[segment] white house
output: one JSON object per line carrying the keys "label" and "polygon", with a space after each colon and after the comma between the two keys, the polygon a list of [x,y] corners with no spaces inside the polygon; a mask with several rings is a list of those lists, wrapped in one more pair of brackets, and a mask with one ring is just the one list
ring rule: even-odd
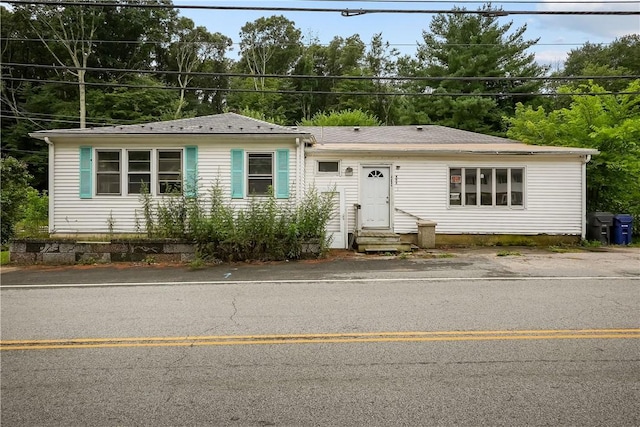
{"label": "white house", "polygon": [[39,131],[29,135],[49,143],[50,231],[53,235],[116,233],[136,232],[136,209],[140,208],[139,197],[143,182],[154,198],[176,190],[195,195],[218,181],[234,205],[242,206],[255,195],[265,194],[271,185],[277,198],[293,200],[310,186],[336,194],[336,214],[329,225],[334,247],[347,247],[350,237],[372,230],[398,234],[417,233],[416,220],[431,220],[437,223],[436,233],[453,235],[468,234],[565,235],[584,237],[586,210],[586,164],[597,151],[589,149],[525,145],[516,141],[438,126],[340,127],[284,127],[230,113],[211,116],[137,125]]}

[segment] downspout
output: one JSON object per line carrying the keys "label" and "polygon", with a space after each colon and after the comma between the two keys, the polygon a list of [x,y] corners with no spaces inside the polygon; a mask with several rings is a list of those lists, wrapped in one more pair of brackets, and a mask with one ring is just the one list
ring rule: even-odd
{"label": "downspout", "polygon": [[581,239],[584,240],[586,239],[587,216],[587,184],[586,169],[586,165],[591,159],[591,155],[585,155],[583,159],[581,173],[582,177],[581,182],[582,180],[582,206]]}
{"label": "downspout", "polygon": [[296,155],[297,153],[296,170],[297,175],[296,178],[296,200],[298,204],[302,200],[303,196],[302,192],[304,176],[304,144],[300,138],[296,138]]}
{"label": "downspout", "polygon": [[55,154],[54,145],[49,138],[50,137],[45,136],[44,139],[48,146],[48,196],[49,200],[48,207],[48,225],[49,233],[52,233],[54,229],[54,178],[55,173],[54,156]]}

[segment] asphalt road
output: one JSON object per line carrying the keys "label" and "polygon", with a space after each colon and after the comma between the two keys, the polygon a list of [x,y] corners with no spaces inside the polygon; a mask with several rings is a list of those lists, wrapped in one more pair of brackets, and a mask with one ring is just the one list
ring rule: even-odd
{"label": "asphalt road", "polygon": [[411,259],[353,258],[324,262],[224,265],[193,271],[187,268],[138,266],[128,267],[21,269],[2,273],[1,310],[2,349],[1,396],[2,426],[174,425],[581,425],[640,426],[640,252],[632,250],[599,255],[526,253],[521,257],[498,258],[494,254],[459,254],[453,258],[415,258]]}

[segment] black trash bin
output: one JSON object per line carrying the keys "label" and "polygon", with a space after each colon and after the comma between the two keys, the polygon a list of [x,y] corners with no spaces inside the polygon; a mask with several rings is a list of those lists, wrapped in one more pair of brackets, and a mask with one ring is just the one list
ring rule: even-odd
{"label": "black trash bin", "polygon": [[632,231],[632,227],[633,217],[628,214],[619,214],[614,216],[613,221],[613,227],[611,231],[611,240],[613,244],[624,245],[631,244]]}
{"label": "black trash bin", "polygon": [[613,224],[614,213],[606,212],[593,212],[588,214],[587,240],[593,240],[601,242],[603,244],[610,244],[611,230]]}

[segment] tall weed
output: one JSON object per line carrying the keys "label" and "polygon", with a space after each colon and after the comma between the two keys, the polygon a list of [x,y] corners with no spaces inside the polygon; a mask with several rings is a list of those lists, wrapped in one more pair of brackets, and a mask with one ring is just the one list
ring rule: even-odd
{"label": "tall weed", "polygon": [[203,259],[218,259],[231,261],[248,260],[272,260],[295,259],[305,255],[302,244],[314,243],[317,248],[316,256],[325,252],[328,246],[326,227],[334,208],[331,194],[320,194],[314,189],[310,189],[305,197],[296,206],[289,201],[277,200],[272,193],[265,197],[257,197],[251,198],[246,208],[236,210],[225,197],[220,183],[216,182],[209,191],[208,197],[196,199],[187,198],[181,195],[165,197],[154,203],[148,192],[143,192],[140,198],[146,232],[149,237],[178,238],[194,242],[197,246],[198,256]]}

